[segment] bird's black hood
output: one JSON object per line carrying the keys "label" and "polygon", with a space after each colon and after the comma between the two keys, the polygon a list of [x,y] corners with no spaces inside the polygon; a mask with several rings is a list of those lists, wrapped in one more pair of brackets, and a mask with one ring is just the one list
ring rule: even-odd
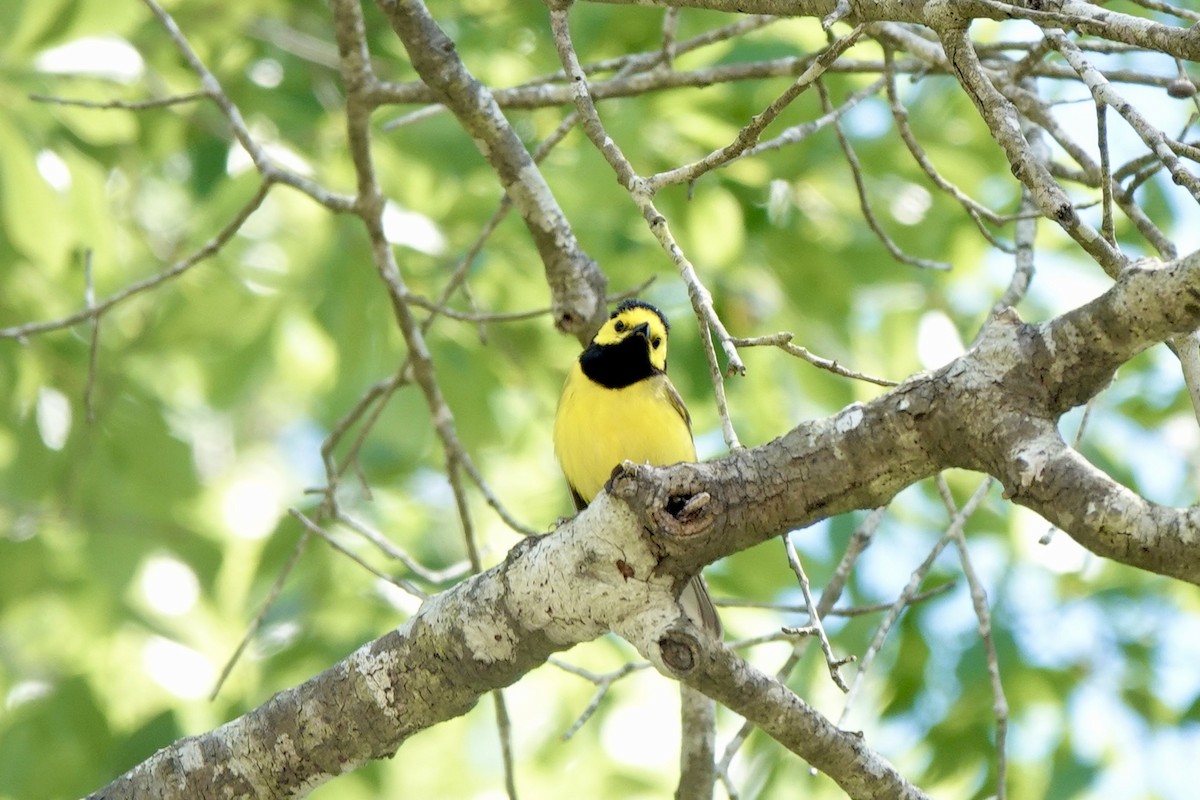
{"label": "bird's black hood", "polygon": [[604,345],[593,343],[581,353],[579,362],[584,375],[594,382],[611,389],[619,389],[651,377],[659,372],[650,361],[649,336],[649,324],[642,323],[631,330],[627,336],[617,343]]}

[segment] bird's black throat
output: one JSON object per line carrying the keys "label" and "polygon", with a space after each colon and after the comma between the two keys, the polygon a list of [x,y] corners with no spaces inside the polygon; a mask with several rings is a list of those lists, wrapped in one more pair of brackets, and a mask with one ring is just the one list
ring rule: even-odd
{"label": "bird's black throat", "polygon": [[620,389],[655,375],[658,371],[650,362],[647,341],[642,335],[634,334],[615,344],[600,345],[593,342],[581,355],[579,361],[583,374],[592,381],[610,389]]}

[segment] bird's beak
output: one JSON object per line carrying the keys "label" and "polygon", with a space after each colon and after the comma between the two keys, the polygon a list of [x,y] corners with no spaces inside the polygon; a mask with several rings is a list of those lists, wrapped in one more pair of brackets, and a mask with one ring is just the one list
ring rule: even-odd
{"label": "bird's beak", "polygon": [[649,339],[649,328],[648,323],[642,323],[634,328],[631,332],[631,335],[639,335],[648,341]]}

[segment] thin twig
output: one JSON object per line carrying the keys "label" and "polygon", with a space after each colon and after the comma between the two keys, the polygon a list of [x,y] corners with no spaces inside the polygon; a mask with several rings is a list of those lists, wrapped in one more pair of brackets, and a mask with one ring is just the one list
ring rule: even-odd
{"label": "thin twig", "polygon": [[303,526],[302,531],[287,561],[277,575],[267,595],[236,648],[227,660],[209,696],[210,702],[214,701],[238,660],[261,626],[268,612],[273,605],[312,534],[307,526]]}
{"label": "thin twig", "polygon": [[305,529],[321,538],[334,549],[351,559],[358,565],[380,579],[397,587],[416,598],[423,600],[429,595],[408,581],[391,575],[375,567],[338,541],[306,515],[298,509],[293,507],[288,509],[290,515],[302,524]]}
{"label": "thin twig", "polygon": [[731,143],[695,162],[650,177],[645,179],[644,189],[652,195],[667,186],[685,183],[693,183],[706,173],[729,163],[758,142],[763,130],[778,117],[781,112],[817,82],[826,69],[857,41],[864,31],[864,25],[858,25],[850,33],[834,41],[814,59],[812,64],[778,97],[761,112],[753,116],[748,124],[743,127]]}
{"label": "thin twig", "polygon": [[[1016,222],[1014,233],[1014,269],[1008,286],[1003,294],[993,306],[991,314],[996,315],[1007,308],[1015,306],[1025,297],[1036,270],[1035,245],[1039,217],[1033,213],[1038,209],[1028,186],[1022,185],[1020,212],[1031,212]],[[1048,157],[1047,149],[1041,129],[1035,125],[1028,124],[1024,132],[1026,138],[1035,156],[1043,159]],[[976,338],[982,334],[982,327]]]}
{"label": "thin twig", "polygon": [[835,361],[822,358],[813,354],[806,348],[792,343],[795,334],[785,331],[774,334],[749,338],[736,338],[732,341],[738,347],[774,346],[815,366],[841,376],[863,381],[888,388],[899,384],[895,381],[872,376],[846,368]]}
{"label": "thin twig", "polygon": [[[723,608],[743,608],[769,610],[784,613],[807,613],[809,609],[806,603],[783,603],[727,598],[714,599],[714,605]],[[891,608],[892,602],[830,609],[822,614],[823,618],[835,617],[850,618],[884,612]],[[911,598],[910,604],[915,605],[939,596],[955,588],[957,584],[952,580],[915,595]],[[776,641],[783,637],[769,633],[764,641]],[[744,646],[747,642],[738,640],[728,646]]]}
{"label": "thin twig", "polygon": [[841,118],[866,99],[878,95],[885,85],[882,77],[849,95],[835,109],[814,119],[786,128],[776,136],[762,140],[742,153],[730,162],[741,160],[795,145],[826,129],[835,121]]}
{"label": "thin twig", "polygon": [[196,91],[161,98],[133,101],[114,100],[100,101],[60,97],[36,93],[28,94],[30,101],[100,110],[119,109],[137,111],[166,107],[209,99],[212,97],[208,91]]}
{"label": "thin twig", "polygon": [[330,210],[337,212],[348,212],[353,210],[354,202],[352,198],[332,193],[314,181],[280,166],[271,159],[266,150],[252,135],[238,107],[223,90],[220,83],[195,52],[172,16],[154,0],[142,0],[154,15],[191,69],[199,78],[202,88],[202,93],[214,102],[228,121],[235,138],[250,157],[256,168],[264,180],[288,185],[304,193]]}
{"label": "thin twig", "polygon": [[220,231],[193,253],[160,272],[129,285],[106,298],[88,306],[77,312],[55,320],[31,323],[0,329],[0,339],[8,338],[23,339],[29,336],[70,327],[80,322],[98,317],[133,296],[154,288],[182,274],[215,254],[235,235],[252,213],[260,207],[270,190],[271,181],[265,180],[259,184],[255,193]]}
{"label": "thin twig", "polygon": [[730,414],[724,384],[725,377],[720,368],[712,338],[712,329],[698,319],[700,326],[700,339],[709,370],[710,382],[713,388],[715,403],[725,442],[730,451],[738,450],[741,446]]}
{"label": "thin twig", "polygon": [[[832,126],[851,172],[854,184],[859,198],[860,210],[869,227],[876,235],[895,259],[905,264],[925,269],[947,271],[951,269],[951,265],[944,262],[912,256],[904,252],[884,230],[875,215],[867,193],[862,167],[855,151],[844,131],[839,120],[835,120]],[[817,86],[823,109],[827,114],[833,107],[827,89],[822,81],[818,81]]]}
{"label": "thin twig", "polygon": [[[817,614],[827,616],[837,602],[849,580],[850,573],[862,554],[870,544],[884,516],[885,508],[880,507],[871,511],[854,532],[838,564],[826,585],[816,606]],[[748,738],[754,726],[746,721],[728,742],[716,766],[717,773],[726,787],[732,790],[733,782],[729,775],[729,769],[734,757]],[[787,679],[806,651],[808,639],[795,640],[788,656],[776,672],[776,678],[782,681]]]}
{"label": "thin twig", "polygon": [[[985,590],[971,560],[963,530],[960,525],[954,532],[953,538],[968,585],[974,611],[977,618],[979,634],[984,646],[990,684],[993,697],[993,712],[996,723],[997,782],[995,800],[1005,800],[1007,795],[1007,763],[1006,746],[1008,723],[1008,707],[1001,679],[998,654],[992,632],[991,617]],[[939,491],[951,516],[958,512],[943,474],[939,474],[936,480]],[[984,480],[984,485],[990,487],[991,479]]]}
{"label": "thin twig", "polygon": [[[1037,152],[1030,140],[1030,150],[1052,177],[1074,181],[1092,187],[1099,187],[1099,165],[1093,161],[1087,148],[1075,141],[1041,98],[1029,89],[1018,85],[1001,84],[1004,94],[1024,116],[1022,131],[1034,125],[1052,139],[1082,168],[1082,172],[1068,170],[1063,164],[1050,160]],[[1175,246],[1134,201],[1132,197],[1117,184],[1111,187],[1114,201],[1143,237],[1167,260],[1175,257]],[[1121,253],[1118,260],[1098,259],[1097,263],[1111,277],[1116,277],[1127,264],[1128,258]],[[1120,254],[1098,232],[1085,226],[1079,229],[1079,235],[1096,237],[1101,245],[1113,254]]]}
{"label": "thin twig", "polygon": [[[336,491],[339,479],[348,464],[358,465],[358,454],[391,396],[396,390],[410,382],[409,362],[407,359],[394,375],[373,385],[349,413],[338,422],[322,444],[321,451],[326,473],[326,486],[323,492],[330,509],[336,511]],[[510,321],[551,313],[551,309],[502,315],[467,314],[450,309],[447,304],[456,290],[465,286],[465,276],[491,235],[512,208],[511,198],[506,194],[501,199],[496,210],[454,268],[438,299],[434,301],[408,293],[407,302],[432,312],[419,324],[422,334],[427,333],[438,316],[477,322]],[[481,489],[488,503],[508,526],[525,536],[536,532],[518,522],[499,502],[472,464],[465,464],[464,468]],[[534,163],[540,162],[566,135],[575,125],[575,114],[562,121],[551,135],[541,142],[533,154]],[[348,431],[370,409],[370,413],[338,467],[333,452]],[[362,479],[363,488],[369,492],[367,481]],[[652,278],[641,285],[642,289],[651,282]]]}
{"label": "thin twig", "polygon": [[665,12],[661,28],[662,32],[662,39],[660,47],[661,59],[659,63],[660,67],[668,69],[672,68],[676,53],[676,43],[681,9],[674,7],[668,7]]}
{"label": "thin twig", "polygon": [[373,528],[353,516],[340,512],[336,517],[336,521],[347,526],[371,542],[387,555],[399,561],[407,568],[424,581],[436,586],[460,579],[471,572],[470,561],[462,561],[440,570],[433,570],[421,563]]}
{"label": "thin twig", "polygon": [[985,219],[993,224],[1000,224],[1004,221],[999,214],[974,200],[938,171],[918,141],[910,125],[907,110],[900,101],[896,80],[894,49],[889,45],[884,46],[884,60],[887,95],[891,112],[899,134],[914,160],[935,186],[953,198],[961,205],[983,236],[994,246],[1005,251],[1011,251],[1012,247],[997,239],[984,222]]}
{"label": "thin twig", "polygon": [[[1186,168],[1177,154],[1178,151],[1188,151],[1187,146],[1167,136],[1159,129],[1154,126],[1116,91],[1105,77],[1086,60],[1077,46],[1061,31],[1047,31],[1047,36],[1091,91],[1097,102],[1113,107],[1128,123],[1143,141],[1147,147],[1159,157],[1171,175],[1174,182],[1188,190],[1195,199],[1200,203],[1200,179]],[[1187,157],[1196,158],[1190,152]]]}
{"label": "thin twig", "polygon": [[1019,116],[1013,103],[992,82],[980,61],[965,27],[957,23],[937,30],[944,49],[944,56],[953,65],[954,73],[973,102],[1009,161],[1013,172],[1029,189],[1039,209],[1049,218],[1057,222],[1076,243],[1107,271],[1117,273],[1127,265],[1128,259],[1113,247],[1093,228],[1082,220],[1064,190],[1054,181],[1045,164],[1034,156],[1028,142],[1021,134]]}
{"label": "thin twig", "polygon": [[515,780],[515,763],[512,742],[512,725],[504,695],[502,690],[497,689],[491,692],[493,698],[501,749],[502,762],[504,767],[505,783],[506,792],[509,800],[519,800]]}
{"label": "thin twig", "polygon": [[[87,378],[84,393],[84,402],[86,419],[89,424],[94,423],[96,418],[94,406],[94,392],[98,373],[99,343],[101,316],[97,314],[91,318],[90,331],[89,357]],[[84,251],[85,299],[85,305],[87,309],[93,309],[96,304],[93,268],[93,251],[89,248]]]}
{"label": "thin twig", "polygon": [[1200,12],[1195,11],[1158,0],[1131,0],[1136,4],[1153,11],[1171,15],[1186,20],[1193,22],[1200,22]]}
{"label": "thin twig", "polygon": [[[653,204],[652,195],[613,139],[607,135],[588,91],[587,82],[572,42],[566,9],[551,8],[551,24],[557,49],[565,70],[573,79],[576,107],[581,116],[584,132],[609,163],[639,208],[656,238],[675,264],[688,289],[689,296],[702,328],[701,340],[705,347],[710,369],[716,375],[713,385],[720,414],[724,407],[724,388],[709,332],[715,333],[723,348],[727,361],[727,372],[744,374],[745,368],[727,330],[715,311],[711,295],[696,274],[695,269],[670,232],[666,219]],[[726,408],[721,418],[726,442],[730,449],[741,447]]]}
{"label": "thin twig", "polygon": [[597,674],[563,661],[552,656],[547,662],[561,669],[591,682],[597,687],[585,709],[570,727],[560,736],[561,740],[566,741],[573,737],[595,713],[612,685],[617,681],[633,672],[645,669],[651,666],[647,661],[628,662],[616,670],[605,674]]}
{"label": "thin twig", "polygon": [[825,658],[830,675],[835,684],[844,692],[848,692],[849,688],[840,674],[840,667],[855,660],[853,655],[840,659],[834,656],[831,645],[813,601],[809,580],[789,535],[785,533],[781,538],[783,542],[788,562],[799,583],[809,617],[809,625],[802,629],[796,628],[784,630],[789,633],[807,635],[811,633],[816,635]]}
{"label": "thin twig", "polygon": [[903,611],[910,603],[938,556],[953,539],[956,530],[961,530],[986,496],[991,484],[991,478],[984,481],[953,519],[947,529],[917,568],[913,570],[909,580],[877,628],[876,633],[862,658],[838,722],[838,726],[843,726],[861,689],[866,674],[880,651],[887,636]]}
{"label": "thin twig", "polygon": [[1102,193],[1102,219],[1101,232],[1112,246],[1116,246],[1115,230],[1112,207],[1113,200],[1112,189],[1112,179],[1107,124],[1107,106],[1097,99],[1095,108],[1097,127],[1097,144],[1100,155],[1100,182]]}

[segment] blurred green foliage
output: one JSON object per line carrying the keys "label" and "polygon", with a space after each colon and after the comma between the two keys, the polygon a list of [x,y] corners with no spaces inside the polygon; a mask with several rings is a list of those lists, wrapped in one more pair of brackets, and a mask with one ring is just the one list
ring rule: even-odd
{"label": "blurred green foliage", "polygon": [[[313,505],[305,490],[322,482],[319,443],[375,382],[393,374],[406,355],[360,227],[287,188],[278,188],[217,256],[103,316],[95,375],[89,376],[89,324],[0,345],[0,798],[64,798],[86,794],[180,736],[209,729],[305,679],[401,621],[415,605],[330,548],[309,544],[215,702],[205,699],[301,537],[286,508]],[[61,317],[84,306],[86,251],[102,298],[189,256],[235,215],[258,185],[216,107],[203,101],[137,112],[35,103],[31,93],[92,100],[138,100],[197,90],[197,79],[145,7],[85,0],[10,0],[0,47],[0,327]],[[868,373],[899,380],[924,366],[922,348],[970,339],[1010,280],[1011,258],[989,248],[957,203],[930,187],[897,138],[884,100],[870,99],[845,119],[880,223],[907,253],[954,264],[949,274],[896,264],[863,220],[848,168],[831,130],[656,198],[735,336],[789,330],[811,351]],[[1045,523],[992,492],[966,530],[990,599],[1009,715],[1010,795],[1023,798],[1185,798],[1200,776],[1194,754],[1200,746],[1200,604],[1193,589],[1083,555],[1062,533],[1040,546]],[[883,647],[847,722],[932,795],[982,799],[994,792],[996,732],[985,660],[960,563],[949,547],[927,581],[953,590],[908,611]],[[182,31],[274,155],[337,193],[353,191],[334,48],[324,3],[258,0],[229,4],[170,4]],[[576,346],[541,317],[502,325],[436,321],[429,344],[462,438],[505,505],[528,526],[544,530],[570,506],[551,453],[548,422]],[[675,780],[675,688],[647,670],[618,682],[593,719],[566,743],[559,739],[591,700],[592,685],[547,665],[508,691],[522,796],[624,797],[667,797]],[[702,454],[723,452],[705,364],[684,289],[603,160],[576,131],[546,159],[543,170],[583,244],[619,291],[656,277],[646,295],[676,320],[671,370],[692,411]],[[396,251],[411,291],[434,298],[499,201],[499,186],[469,139],[446,113],[375,136],[378,171],[389,197],[442,239]],[[370,490],[348,477],[343,502],[432,569],[459,563],[465,550],[424,403],[411,388],[394,394],[366,440],[359,460]],[[1132,361],[1095,405],[1081,450],[1115,477],[1162,503],[1194,502],[1197,434],[1177,366],[1161,347]],[[605,101],[600,113],[633,164],[645,173],[675,166],[718,148],[790,83],[776,78]],[[414,739],[392,761],[371,765],[313,794],[323,797],[499,797],[504,783],[490,702]],[[973,107],[948,77],[901,81],[915,132],[933,161],[965,191],[1005,212],[1014,209],[1019,190]],[[748,350],[748,374],[726,386],[739,436],[751,446],[882,390],[816,370],[777,351]],[[558,70],[543,6],[467,0],[434,8],[473,72],[493,86],[512,86]],[[948,516],[931,483],[901,493],[851,578],[843,606],[891,602],[947,526]],[[549,304],[541,266],[519,220],[501,223],[467,276],[477,307],[507,313]],[[571,23],[585,63],[658,46],[662,10],[577,5]],[[1020,313],[1039,320],[1090,298],[1106,279],[1045,225],[1039,273]],[[746,797],[840,797],[830,782],[756,732],[733,769]],[[709,578],[717,597],[796,603],[800,593],[776,542],[715,564]],[[825,41],[815,20],[796,20],[681,58],[681,70],[812,52]],[[794,536],[817,590],[828,580],[862,513],[820,523]],[[836,719],[843,703],[814,648],[789,679],[796,691]],[[380,77],[408,81],[414,74],[384,18],[368,3],[368,32]],[[828,620],[837,651],[862,655],[874,636],[879,614]],[[595,671],[617,668],[635,654],[618,640],[600,640],[564,656]],[[802,615],[725,609],[731,636],[759,634]],[[473,511],[491,562],[517,540],[474,495]],[[1146,206],[1170,233],[1197,223],[1165,200],[1167,187],[1151,182]],[[509,114],[530,145],[553,130],[566,108]],[[790,106],[772,131],[821,115],[815,92]],[[343,542],[384,571],[408,574],[356,536],[340,532]],[[680,39],[728,22],[720,14],[682,13]],[[828,75],[834,102],[870,82],[870,75]],[[960,505],[981,477],[956,472],[947,477]],[[782,663],[784,644],[751,653],[765,669]],[[721,718],[722,742],[740,721]]]}

